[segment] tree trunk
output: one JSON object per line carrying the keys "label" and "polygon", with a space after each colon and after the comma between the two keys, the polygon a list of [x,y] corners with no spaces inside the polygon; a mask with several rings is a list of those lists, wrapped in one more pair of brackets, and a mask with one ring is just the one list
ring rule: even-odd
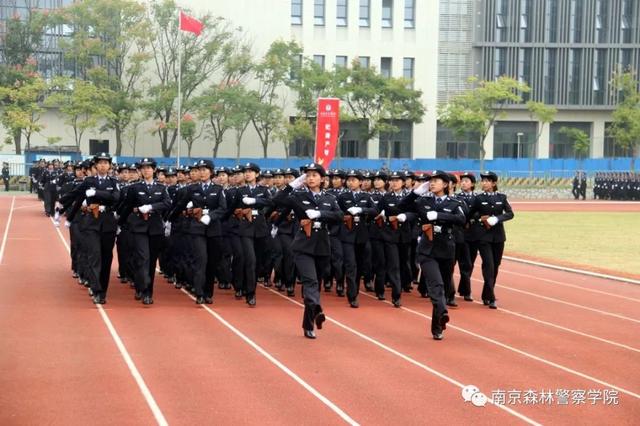
{"label": "tree trunk", "polygon": [[268,139],[264,139],[266,140],[262,143],[263,147],[263,157],[266,158],[267,158],[268,154]]}
{"label": "tree trunk", "polygon": [[[16,152],[17,156],[22,154],[21,141],[22,137],[22,133],[21,129],[14,131],[13,136],[15,147]],[[30,147],[28,143],[26,149],[29,151]]]}
{"label": "tree trunk", "polygon": [[122,149],[122,130],[121,130],[119,125],[114,126],[116,141],[116,147],[115,156],[119,157],[120,155],[121,157]]}
{"label": "tree trunk", "polygon": [[236,164],[238,164],[239,163],[240,155],[241,140],[242,136],[241,134],[237,134],[236,137]]}
{"label": "tree trunk", "polygon": [[164,129],[159,132],[160,137],[161,147],[162,153],[164,157],[169,157],[171,152],[170,148],[168,146],[168,129]]}
{"label": "tree trunk", "polygon": [[485,171],[484,167],[485,161],[485,156],[486,152],[484,148],[484,137],[482,137],[482,139],[480,141],[480,145],[479,149],[480,153],[480,171],[481,173]]}

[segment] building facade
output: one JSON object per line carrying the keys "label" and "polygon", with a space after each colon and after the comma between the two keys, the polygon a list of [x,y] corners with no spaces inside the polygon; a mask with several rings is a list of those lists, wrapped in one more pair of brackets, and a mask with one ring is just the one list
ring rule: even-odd
{"label": "building facade", "polygon": [[[522,106],[514,105],[488,135],[485,145],[488,158],[574,158],[573,148],[560,131],[564,127],[576,127],[588,133],[592,139],[590,157],[630,155],[618,149],[605,133],[619,96],[609,83],[614,72],[627,69],[640,70],[640,3],[636,0],[272,0],[265,2],[254,0],[214,1],[188,0],[179,3],[198,12],[207,11],[227,19],[244,30],[256,57],[263,55],[273,40],[294,39],[303,46],[305,55],[327,69],[346,65],[355,60],[366,66],[373,66],[385,76],[412,78],[414,87],[423,91],[423,102],[428,109],[421,124],[397,123],[401,132],[365,142],[360,141],[358,127],[367,123],[344,123],[339,156],[376,159],[386,157],[388,147],[393,158],[478,158],[477,137],[457,138],[437,121],[437,106],[466,89],[468,77],[490,80],[505,74],[529,84],[533,90],[525,98],[554,105],[559,111],[552,125],[540,126]],[[155,137],[141,127],[136,155],[159,155],[160,150]],[[241,157],[261,157],[262,151],[257,135],[248,130],[243,143]],[[95,132],[88,136],[82,151],[92,151],[91,147],[115,146],[113,134]],[[61,55],[47,65],[43,58],[41,73],[71,73],[73,64],[68,64]],[[45,136],[64,135],[69,133],[52,112],[47,113]],[[235,138],[231,134],[219,149],[219,157],[235,157]],[[289,153],[294,156],[308,157],[313,153],[309,144],[293,143]],[[212,142],[200,141],[194,147],[193,156],[211,155]],[[269,157],[285,157],[284,145],[277,141],[269,147]],[[286,93],[286,114],[293,117],[294,93]],[[11,16],[3,8],[9,3],[25,3],[29,0],[2,0],[3,16]],[[52,7],[60,7],[69,2],[52,0]],[[59,28],[60,37],[69,29]]]}

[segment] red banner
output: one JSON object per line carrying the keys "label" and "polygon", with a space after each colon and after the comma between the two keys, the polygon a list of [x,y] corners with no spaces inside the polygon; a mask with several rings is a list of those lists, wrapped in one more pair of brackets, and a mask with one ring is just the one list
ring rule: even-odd
{"label": "red banner", "polygon": [[315,162],[323,166],[327,170],[335,156],[339,132],[339,116],[340,100],[336,98],[319,98],[317,110],[316,137]]}
{"label": "red banner", "polygon": [[179,26],[180,30],[194,33],[197,37],[201,34],[203,27],[202,22],[190,16],[185,14],[180,10],[179,17]]}

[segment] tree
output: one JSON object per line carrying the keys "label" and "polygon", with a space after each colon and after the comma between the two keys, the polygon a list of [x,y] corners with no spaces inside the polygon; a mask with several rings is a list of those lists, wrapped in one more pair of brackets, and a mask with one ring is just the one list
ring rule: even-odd
{"label": "tree", "polygon": [[[399,129],[394,123],[401,120],[417,123],[421,122],[426,110],[422,102],[422,91],[411,88],[411,81],[403,78],[390,78],[382,76],[372,67],[363,67],[357,60],[352,63],[351,69],[337,68],[335,74],[334,90],[336,94],[344,103],[341,113],[341,121],[358,120],[366,121],[368,125],[365,134],[360,135],[363,141],[367,141],[378,136],[382,133],[389,134],[397,133]],[[390,143],[386,155],[390,156]]]}
{"label": "tree", "polygon": [[0,120],[5,128],[13,135],[12,139],[16,147],[16,154],[21,154],[21,137],[25,137],[27,150],[31,149],[31,138],[34,133],[38,133],[45,127],[40,121],[44,108],[40,105],[44,99],[47,89],[46,84],[43,79],[36,75],[30,78],[26,78],[23,80],[16,80],[12,86],[0,86],[0,94],[2,114]]}
{"label": "tree", "polygon": [[123,136],[132,119],[133,112],[138,108],[141,96],[139,83],[145,70],[145,66],[150,58],[149,47],[151,32],[144,5],[132,0],[85,0],[81,2],[76,2],[58,12],[60,21],[75,29],[73,34],[61,41],[61,45],[65,50],[66,56],[75,60],[80,70],[80,75],[98,86],[110,89],[106,104],[112,112],[100,130],[104,131],[113,130],[116,138],[116,156],[122,155]]}
{"label": "tree", "polygon": [[23,67],[31,60],[36,49],[41,45],[44,31],[49,22],[48,15],[30,7],[25,10],[26,14],[24,18],[17,14],[6,20],[6,31],[3,41],[3,49],[0,51],[3,58],[2,62],[10,67]]}
{"label": "tree", "polygon": [[576,157],[580,160],[584,159],[589,154],[590,144],[590,139],[589,135],[585,132],[579,129],[571,127],[562,127],[559,129],[559,133],[565,136],[569,140],[571,141],[573,146]]}
{"label": "tree", "polygon": [[111,95],[110,90],[99,87],[88,81],[71,79],[64,77],[59,77],[53,80],[52,89],[52,93],[45,101],[46,105],[57,108],[65,118],[65,124],[69,125],[73,131],[76,148],[80,153],[82,137],[87,130],[97,128],[101,120],[107,120],[112,119],[113,112],[107,105],[107,101]]}
{"label": "tree", "polygon": [[202,135],[204,128],[204,123],[200,125],[200,129],[198,132],[198,123],[194,119],[194,117],[187,113],[183,116],[181,124],[181,136],[187,145],[187,154],[190,159],[191,154],[194,143]]}
{"label": "tree", "polygon": [[505,114],[504,109],[508,104],[518,104],[522,102],[522,94],[530,91],[529,86],[509,77],[503,76],[493,81],[479,81],[473,77],[468,83],[477,86],[469,90],[461,93],[450,100],[447,104],[443,104],[438,107],[438,118],[445,127],[451,129],[458,138],[469,133],[479,135],[480,167],[483,171],[486,152],[484,146],[486,137],[498,119],[503,118]]}
{"label": "tree", "polygon": [[290,155],[290,144],[297,140],[310,141],[314,141],[314,126],[312,122],[306,118],[300,117],[290,121],[285,119],[284,123],[279,128],[275,136],[282,141],[285,149],[285,155],[288,159]]}
{"label": "tree", "polygon": [[[146,115],[158,123],[154,132],[158,137],[164,157],[170,156],[178,136],[177,128],[168,124],[175,120],[177,112],[177,84],[179,73],[178,48],[182,55],[181,73],[182,77],[182,114],[192,112],[195,106],[192,99],[205,82],[210,80],[218,71],[222,70],[226,60],[234,51],[233,32],[228,29],[224,20],[207,14],[197,17],[204,25],[204,31],[197,37],[191,34],[180,35],[176,17],[177,6],[173,0],[152,1],[150,9],[152,23],[151,38],[152,65],[154,77],[147,89],[147,98],[143,104]],[[193,14],[186,9],[185,13]]]}
{"label": "tree", "polygon": [[640,142],[640,83],[632,72],[627,72],[615,75],[612,84],[619,92],[620,102],[612,115],[613,118],[612,123],[608,131],[608,135],[614,138],[616,145],[630,153],[630,170],[635,171],[635,160]]}
{"label": "tree", "polygon": [[533,174],[533,158],[536,156],[537,152],[538,143],[546,124],[550,124],[554,122],[557,111],[555,107],[547,105],[541,102],[532,101],[528,101],[526,105],[531,119],[538,122],[538,126],[534,143],[534,152],[532,152],[529,158],[529,166],[530,178]]}
{"label": "tree", "polygon": [[272,43],[264,57],[255,67],[255,74],[258,85],[257,96],[260,104],[252,118],[252,123],[262,144],[264,158],[268,157],[268,147],[271,141],[271,137],[274,132],[278,132],[283,120],[284,99],[280,98],[279,91],[290,82],[292,75],[294,76],[300,67],[300,60],[302,53],[302,48],[294,41],[285,41],[279,40]]}

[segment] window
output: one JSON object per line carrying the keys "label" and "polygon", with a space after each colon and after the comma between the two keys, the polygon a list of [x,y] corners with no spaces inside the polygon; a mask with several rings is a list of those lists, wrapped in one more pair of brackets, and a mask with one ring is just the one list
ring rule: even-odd
{"label": "window", "polygon": [[323,55],[314,55],[312,60],[324,70],[325,68],[325,56]]}
{"label": "window", "polygon": [[291,5],[291,21],[292,25],[301,25],[302,23],[303,5],[302,0],[292,0]]}
{"label": "window", "polygon": [[583,4],[583,0],[571,0],[570,7],[570,42],[574,43],[578,43],[582,41],[582,32]]}
{"label": "window", "polygon": [[324,26],[325,24],[325,0],[314,0],[314,25],[319,26]]}
{"label": "window", "polygon": [[610,130],[613,123],[607,122],[605,125],[604,153],[604,157],[633,157],[633,149],[623,148],[616,144],[615,138],[610,135]]}
{"label": "window", "polygon": [[382,57],[381,59],[380,68],[380,72],[382,76],[386,78],[390,78],[392,75],[392,58],[390,57]]}
{"label": "window", "polygon": [[391,28],[393,25],[393,0],[383,0],[382,5],[382,28]]}
{"label": "window", "polygon": [[348,22],[348,0],[337,0],[336,23],[337,26],[347,26]]}
{"label": "window", "polygon": [[[530,84],[531,80],[531,65],[532,49],[528,48],[520,48],[519,51],[518,76],[519,82],[523,83]],[[530,93],[522,93],[523,100],[528,101],[530,97]]]}
{"label": "window", "polygon": [[508,3],[508,0],[496,0],[495,30],[495,41],[506,41],[508,31],[507,30]]}
{"label": "window", "polygon": [[348,59],[347,56],[336,56],[336,58],[335,63],[336,67],[346,68],[348,63]]}
{"label": "window", "polygon": [[[290,143],[289,148],[289,156],[296,157],[304,157],[308,158],[314,156],[315,147],[315,143],[313,139],[297,138]],[[290,117],[289,120],[290,124],[295,124],[296,120],[298,120],[298,117]]]}
{"label": "window", "polygon": [[596,13],[597,13],[595,22],[596,34],[596,41],[599,43],[605,43],[607,40],[607,33],[608,11],[608,0],[597,0],[596,5]]}
{"label": "window", "polygon": [[537,132],[537,122],[498,121],[495,125],[494,130],[494,158],[533,158],[536,156],[535,143]]}
{"label": "window", "polygon": [[404,28],[415,28],[415,0],[405,0],[404,11]]}
{"label": "window", "polygon": [[520,28],[520,42],[531,42],[531,32],[529,29],[529,21],[531,14],[531,7],[532,5],[531,0],[521,0],[520,20],[519,24]]}
{"label": "window", "polygon": [[622,13],[620,25],[620,41],[623,43],[631,43],[631,37],[632,33],[631,29],[632,21],[632,10],[633,6],[631,0],[622,0]]}
{"label": "window", "polygon": [[412,138],[412,132],[413,126],[410,121],[403,120],[393,121],[393,125],[399,129],[395,132],[391,133],[385,132],[381,132],[379,139],[379,158],[411,158]]}
{"label": "window", "polygon": [[364,68],[369,68],[370,64],[370,57],[366,56],[360,56],[359,58],[360,66]]}
{"label": "window", "polygon": [[604,84],[605,62],[605,49],[596,49],[594,53],[593,74],[592,85],[592,89],[594,93],[593,99],[593,103],[600,105],[604,103]]}
{"label": "window", "polygon": [[403,78],[410,80],[411,80],[411,86],[413,86],[414,74],[414,58],[404,58],[403,61]]}
{"label": "window", "polygon": [[366,121],[351,121],[349,122],[340,122],[340,136],[339,148],[340,156],[344,158],[368,158],[368,145],[366,141],[362,140],[364,135],[366,134],[368,125]]}
{"label": "window", "polygon": [[110,152],[109,147],[109,140],[101,140],[91,139],[89,140],[90,150],[90,155],[95,155],[104,152]]}
{"label": "window", "polygon": [[553,122],[550,127],[550,150],[549,154],[550,158],[576,158],[575,151],[572,140],[567,137],[561,130],[564,127],[575,128],[584,132],[591,137],[591,122]]}
{"label": "window", "polygon": [[545,9],[545,38],[547,42],[552,42],[552,43],[557,41],[557,30],[558,8],[558,0],[546,0]]}
{"label": "window", "polygon": [[555,104],[556,102],[555,98],[556,90],[556,73],[557,49],[546,49],[545,53],[544,74],[544,99],[545,103],[550,104]]}
{"label": "window", "polygon": [[370,27],[370,0],[360,0],[359,11],[359,27]]}
{"label": "window", "polygon": [[450,158],[454,159],[463,158],[471,158],[475,159],[479,158],[479,135],[470,133],[458,137],[450,130],[438,122],[437,127],[436,150],[436,158]]}
{"label": "window", "polygon": [[494,55],[495,55],[494,62],[494,78],[498,78],[506,74],[506,48],[496,48]]}
{"label": "window", "polygon": [[631,66],[632,50],[630,49],[621,49],[620,54],[620,66],[622,70],[622,71],[626,71],[630,70]]}
{"label": "window", "polygon": [[568,78],[569,88],[569,95],[568,104],[578,104],[580,99],[580,81],[581,61],[582,51],[579,49],[570,49],[569,54]]}

